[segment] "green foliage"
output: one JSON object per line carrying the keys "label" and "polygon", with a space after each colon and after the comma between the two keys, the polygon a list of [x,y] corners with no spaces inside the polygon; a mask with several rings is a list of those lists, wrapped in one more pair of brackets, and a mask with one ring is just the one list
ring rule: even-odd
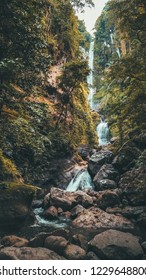
{"label": "green foliage", "polygon": [[75,59],[70,62],[66,63],[64,67],[62,75],[60,77],[60,81],[59,86],[63,91],[68,92],[72,92],[75,87],[79,86],[81,82],[86,82],[86,78],[89,73],[90,70],[89,69],[87,61],[82,59]]}
{"label": "green foliage", "polygon": [[73,6],[77,9],[83,10],[86,5],[90,7],[93,7],[94,5],[94,4],[92,0],[72,0],[70,1]]}
{"label": "green foliage", "polygon": [[[145,76],[146,70],[146,65],[145,61],[146,51],[144,44],[146,37],[146,7],[144,2],[140,0],[120,1],[111,0],[108,3],[105,10],[96,23],[96,37],[95,52],[96,58],[95,71],[99,73],[99,78],[95,81],[98,82],[97,90],[98,90],[96,97],[97,99],[104,95],[101,108],[108,117],[111,127],[112,133],[119,136],[122,144],[124,138],[128,138],[129,133],[133,131],[137,131],[137,133],[146,128],[145,122],[146,112],[146,80]],[[116,47],[118,47],[121,54],[120,57],[116,56]],[[104,45],[105,40],[109,45],[107,54]],[[112,29],[113,42],[108,41]]]}
{"label": "green foliage", "polygon": [[20,181],[21,177],[20,173],[17,169],[13,161],[5,156],[4,156],[2,151],[0,148],[0,181],[10,180],[13,181]]}
{"label": "green foliage", "polygon": [[[12,0],[1,0],[0,15],[0,114],[1,117],[0,130],[4,132],[0,134],[0,148],[1,180],[15,181],[24,179],[27,183],[33,181],[37,186],[41,182],[48,182],[46,178],[52,165],[52,160],[70,155],[75,148],[82,143],[93,145],[96,141],[96,137],[93,123],[89,112],[89,108],[87,104],[87,89],[84,91],[82,87],[86,85],[86,78],[89,72],[88,62],[82,57],[80,46],[85,38],[86,42],[84,46],[88,49],[90,37],[83,24],[79,23],[73,6],[77,9],[82,9],[86,5],[92,5],[92,0],[75,0],[71,1],[67,0],[32,0],[28,1]],[[50,66],[60,65],[66,61],[62,69],[62,74],[53,93],[48,90],[43,84],[42,77],[44,76],[48,79]],[[55,125],[58,119],[58,126]]]}
{"label": "green foliage", "polygon": [[81,40],[80,41],[80,45],[84,50],[88,52],[89,51],[90,43],[92,39],[91,34],[88,32],[87,31],[85,26],[85,22],[83,20],[79,20],[78,23],[78,29],[82,36]]}
{"label": "green foliage", "polygon": [[39,71],[41,63],[43,63],[46,58],[48,64],[48,54],[46,51],[46,43],[44,31],[42,34],[42,26],[41,21],[46,8],[42,9],[42,5],[47,1],[40,1],[36,0],[32,1],[9,0],[4,1],[2,0],[1,2],[0,17],[1,21],[0,34],[0,62],[1,60],[0,69],[0,77],[1,83],[7,81],[14,79],[26,79],[27,72],[31,71],[32,77],[34,77]]}

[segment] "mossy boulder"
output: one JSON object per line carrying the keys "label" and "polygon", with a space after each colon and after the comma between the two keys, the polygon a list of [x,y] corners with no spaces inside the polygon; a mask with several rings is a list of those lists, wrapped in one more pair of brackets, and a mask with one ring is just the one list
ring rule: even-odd
{"label": "mossy boulder", "polygon": [[134,142],[129,141],[125,143],[124,144],[119,151],[117,156],[114,158],[113,163],[114,167],[121,173],[123,173],[127,171],[132,167],[135,165],[136,161],[139,157],[141,154],[140,150],[132,143]]}
{"label": "mossy boulder", "polygon": [[131,206],[139,206],[146,205],[146,148],[140,155],[136,161],[135,160],[135,164],[134,168],[131,168],[121,176],[119,183],[119,188],[122,190],[123,194],[126,198]]}
{"label": "mossy boulder", "polygon": [[30,185],[26,185],[22,183],[8,182],[3,182],[1,183],[0,184],[0,222],[1,228],[6,227],[10,228],[17,227],[21,226],[22,224],[28,216],[33,198],[38,188],[35,187]]}

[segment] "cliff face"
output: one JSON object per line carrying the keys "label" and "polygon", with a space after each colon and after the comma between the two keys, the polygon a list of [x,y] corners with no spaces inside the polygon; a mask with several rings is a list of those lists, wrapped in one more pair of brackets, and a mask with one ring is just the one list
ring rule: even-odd
{"label": "cliff face", "polygon": [[138,0],[136,1],[120,1],[110,0],[107,4],[102,14],[96,23],[95,30],[95,85],[97,89],[97,92],[95,96],[95,103],[101,101],[100,111],[108,118],[111,130],[113,136],[118,136],[122,145],[124,140],[129,139],[133,135],[145,130],[146,128],[144,120],[144,116],[146,116],[146,106],[145,89],[146,83],[145,74],[146,66],[144,57],[146,56],[144,42],[146,38],[145,26],[146,22],[146,6]]}
{"label": "cliff face", "polygon": [[[83,57],[80,47],[80,41],[84,39],[85,28],[79,31],[79,24],[73,8],[70,1],[59,1],[57,0],[37,1],[18,1],[13,0],[9,6],[5,1],[2,1],[0,14],[3,25],[0,31],[0,88],[1,92],[0,103],[0,170],[0,181],[22,181],[40,186],[47,186],[53,183],[59,172],[58,160],[63,158],[72,156],[78,145],[85,144],[93,146],[96,141],[93,122],[89,113],[89,109],[86,99],[88,92],[86,82],[86,77],[89,71],[87,62]],[[81,3],[85,4],[86,0]]]}

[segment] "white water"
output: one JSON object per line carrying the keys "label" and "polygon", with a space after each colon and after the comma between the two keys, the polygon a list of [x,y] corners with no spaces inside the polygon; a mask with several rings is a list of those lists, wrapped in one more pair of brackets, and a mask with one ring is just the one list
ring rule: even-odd
{"label": "white water", "polygon": [[104,120],[101,119],[101,122],[97,125],[97,129],[98,139],[99,145],[107,145],[109,142],[109,130],[108,123]]}
{"label": "white water", "polygon": [[88,101],[91,109],[94,109],[93,96],[95,92],[95,89],[93,87],[93,78],[94,62],[94,42],[93,40],[90,44],[89,55],[89,66],[91,70],[91,71],[87,79],[89,90]]}
{"label": "white water", "polygon": [[116,50],[117,53],[119,58],[121,57],[120,49],[117,47]]}
{"label": "white water", "polygon": [[78,189],[82,190],[93,189],[93,185],[91,177],[88,172],[87,170],[80,170],[73,179],[72,179],[67,188],[66,191],[70,192],[74,192],[78,190]]}
{"label": "white water", "polygon": [[110,35],[111,41],[112,46],[114,43],[114,38],[113,40],[114,34],[112,32]]}
{"label": "white water", "polygon": [[44,217],[41,217],[42,212],[43,214],[44,209],[42,208],[38,208],[34,209],[35,219],[36,217],[36,223],[31,226],[32,227],[38,227],[42,226],[56,228],[63,228],[67,227],[67,225],[65,221],[62,220],[64,219],[57,220],[59,219],[57,219],[53,221],[48,220],[43,218]]}

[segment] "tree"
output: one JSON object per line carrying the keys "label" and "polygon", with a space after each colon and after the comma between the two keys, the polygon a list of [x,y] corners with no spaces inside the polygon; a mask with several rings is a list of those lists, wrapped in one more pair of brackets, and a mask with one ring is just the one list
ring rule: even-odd
{"label": "tree", "polygon": [[86,5],[90,7],[93,7],[94,5],[93,1],[91,0],[70,0],[70,1],[73,6],[74,7],[78,9],[79,9],[83,10]]}
{"label": "tree", "polygon": [[80,84],[86,82],[87,75],[88,75],[90,70],[89,69],[88,64],[86,60],[75,59],[70,62],[66,63],[62,74],[60,77],[59,88],[61,89],[62,93],[60,94],[59,95],[61,106],[60,114],[57,121],[57,126],[61,119],[64,113],[64,118],[66,119],[69,105],[70,106],[73,107],[72,98],[74,91],[76,88],[80,88]]}
{"label": "tree", "polygon": [[19,80],[19,78],[28,80],[31,72],[31,80],[37,74],[38,74],[46,59],[48,65],[49,63],[49,59],[46,46],[45,33],[43,32],[42,19],[45,13],[46,5],[48,4],[47,1],[42,0],[42,1],[37,0],[31,1],[23,0],[25,1],[8,0],[4,1],[2,0],[0,10],[0,18],[1,22],[0,27],[0,65],[1,83],[6,81]]}
{"label": "tree", "polygon": [[[102,93],[107,96],[106,101],[103,98],[102,107],[110,121],[114,132],[118,130],[122,143],[124,137],[126,137],[133,130],[139,131],[146,128],[144,119],[146,115],[146,80],[145,76],[146,70],[146,62],[145,64],[146,51],[144,43],[146,39],[146,5],[144,1],[140,0],[120,1],[112,0],[107,3],[106,8],[96,24],[96,39],[95,47],[96,67],[101,75],[101,79],[104,75],[104,80],[97,84],[100,85],[98,96]],[[108,47],[111,54],[107,54],[105,51],[105,42],[108,43]],[[116,50],[115,45],[120,49],[120,58],[116,54]],[[111,31],[112,30],[113,43],[111,44],[109,40]],[[105,57],[106,53],[107,55],[108,63],[107,66]],[[105,34],[109,34],[107,38]],[[125,49],[123,50],[123,44]]]}

